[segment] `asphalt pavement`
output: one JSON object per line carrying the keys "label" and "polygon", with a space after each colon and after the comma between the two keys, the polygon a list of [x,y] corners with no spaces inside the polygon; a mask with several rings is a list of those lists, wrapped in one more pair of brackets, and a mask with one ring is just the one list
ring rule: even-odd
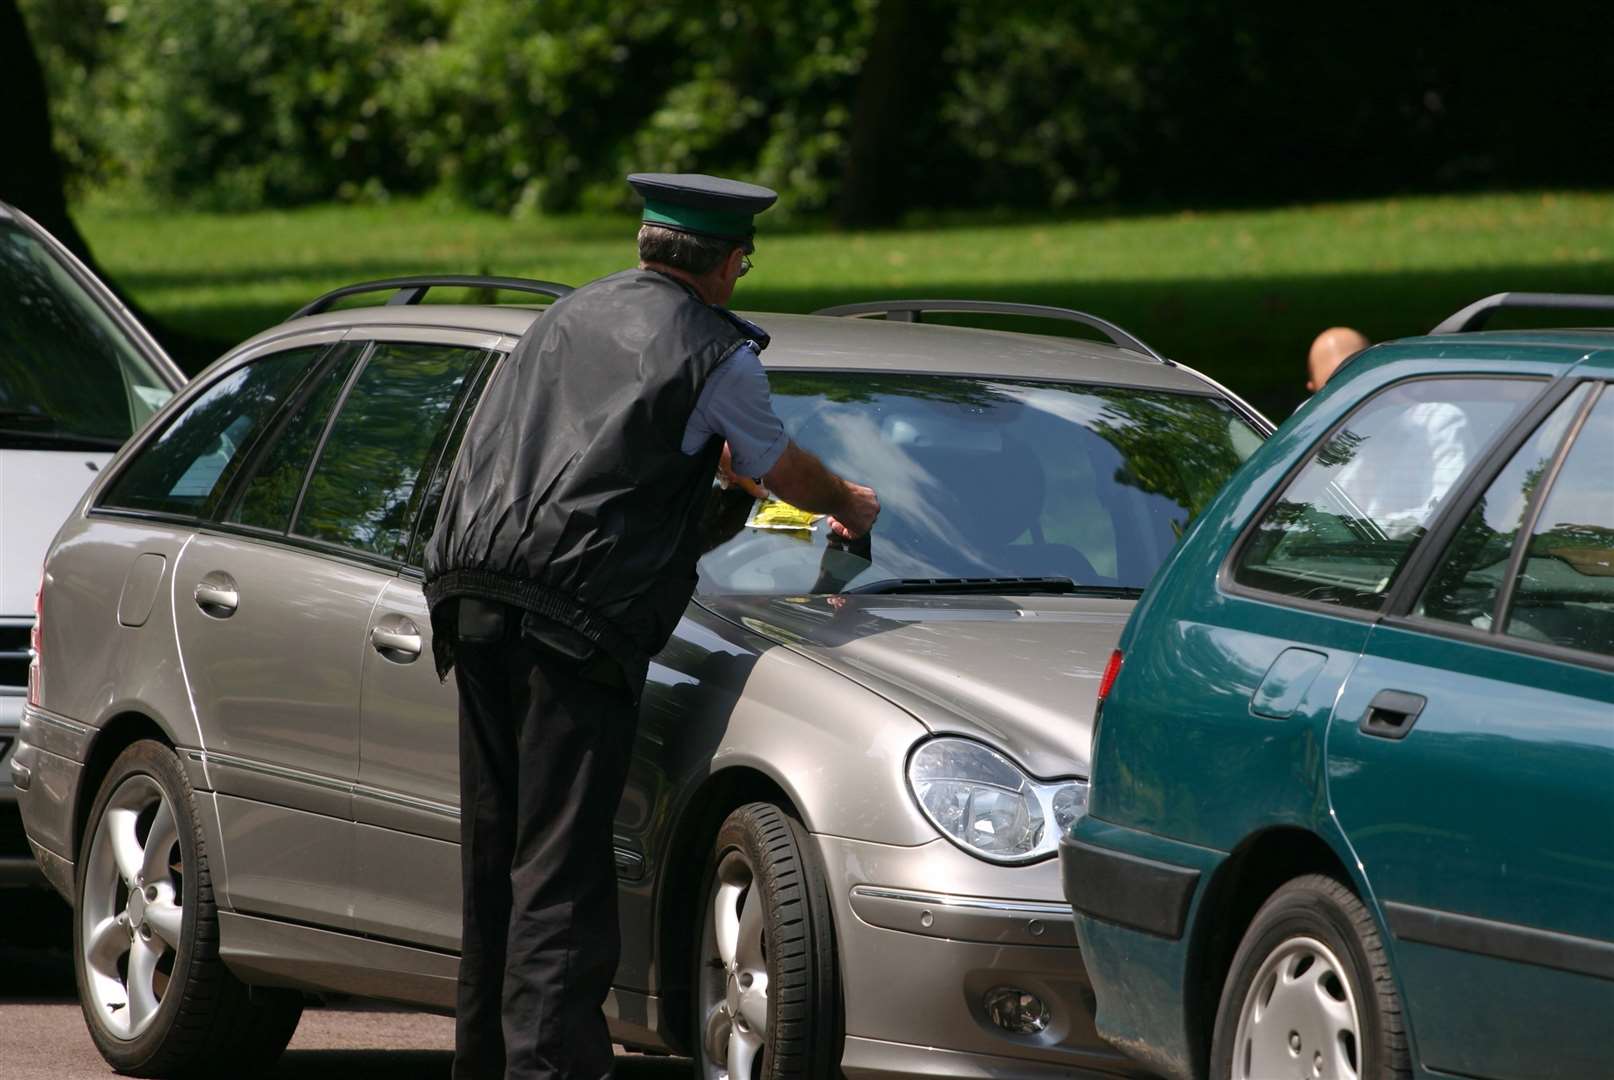
{"label": "asphalt pavement", "polygon": [[[0,1076],[13,1080],[104,1080],[115,1075],[100,1057],[86,1031],[75,993],[70,950],[71,930],[68,908],[52,893],[0,893]],[[280,1080],[441,1080],[450,1076],[454,1024],[450,1018],[350,1001],[307,1007],[291,1045],[269,1077]],[[690,1076],[688,1060],[621,1055],[614,1075],[620,1080],[668,1080]],[[218,1075],[233,1075],[225,1062]]]}

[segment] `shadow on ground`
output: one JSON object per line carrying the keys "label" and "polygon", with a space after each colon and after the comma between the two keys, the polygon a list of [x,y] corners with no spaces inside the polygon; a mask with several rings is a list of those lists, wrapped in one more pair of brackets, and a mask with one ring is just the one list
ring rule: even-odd
{"label": "shadow on ground", "polygon": [[[449,1051],[382,1051],[366,1050],[289,1050],[265,1080],[417,1080],[440,1080],[450,1074],[452,1055]],[[627,1057],[618,1059],[613,1074],[616,1080],[666,1080],[690,1076],[691,1066],[685,1058]]]}
{"label": "shadow on ground", "polygon": [[71,958],[71,910],[55,893],[42,889],[0,890],[0,1003],[13,1004],[51,1002],[74,998],[76,993]]}

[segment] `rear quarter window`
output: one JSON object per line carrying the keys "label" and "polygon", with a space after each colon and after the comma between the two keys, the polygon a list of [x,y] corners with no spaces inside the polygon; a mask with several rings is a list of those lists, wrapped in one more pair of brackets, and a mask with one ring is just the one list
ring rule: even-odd
{"label": "rear quarter window", "polygon": [[109,486],[99,503],[100,507],[182,517],[205,517],[217,496],[221,495],[259,434],[324,348],[312,346],[271,354],[234,369],[218,379],[171,419],[157,436],[145,443]]}

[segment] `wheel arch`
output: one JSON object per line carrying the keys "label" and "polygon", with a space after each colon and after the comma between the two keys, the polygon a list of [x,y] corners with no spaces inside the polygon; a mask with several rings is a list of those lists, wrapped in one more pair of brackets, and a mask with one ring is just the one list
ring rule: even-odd
{"label": "wheel arch", "polygon": [[1243,840],[1217,868],[1205,886],[1190,927],[1185,1020],[1196,1077],[1202,1075],[1210,1059],[1218,1002],[1236,949],[1260,906],[1285,883],[1304,874],[1321,873],[1335,878],[1360,897],[1362,891],[1340,854],[1321,836],[1306,828],[1284,826],[1266,829]]}
{"label": "wheel arch", "polygon": [[128,710],[114,715],[102,724],[90,745],[78,786],[72,818],[71,849],[76,862],[89,814],[104,778],[119,755],[129,746],[143,739],[153,739],[171,748],[175,746],[174,740],[154,718],[143,712]]}
{"label": "wheel arch", "polygon": [[730,812],[750,802],[770,802],[799,821],[804,820],[795,800],[780,781],[757,768],[738,764],[713,773],[697,788],[680,813],[663,856],[663,869],[657,889],[656,946],[656,989],[665,1013],[664,1032],[677,1050],[687,1053],[692,1009],[689,993],[693,949],[688,937],[702,902],[701,887],[706,868],[706,850]]}

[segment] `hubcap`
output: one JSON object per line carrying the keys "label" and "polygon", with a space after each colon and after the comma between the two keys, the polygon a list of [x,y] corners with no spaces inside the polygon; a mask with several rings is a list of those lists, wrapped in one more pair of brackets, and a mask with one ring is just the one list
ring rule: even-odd
{"label": "hubcap", "polygon": [[1325,944],[1311,938],[1291,938],[1274,950],[1259,969],[1242,1005],[1235,1043],[1233,1067],[1236,1080],[1358,1080],[1360,1073],[1359,1013],[1346,968]]}
{"label": "hubcap", "polygon": [[84,967],[91,1010],[108,1033],[123,1040],[135,1039],[150,1026],[167,988],[184,922],[181,907],[183,868],[173,810],[154,778],[137,774],[122,781],[107,804],[90,847],[79,914]]}
{"label": "hubcap", "polygon": [[707,1080],[752,1080],[760,1065],[767,1037],[768,1019],[767,947],[760,891],[749,863],[741,852],[728,852],[719,867],[703,932],[702,967],[699,976],[700,1014],[704,1019],[701,1072]]}

